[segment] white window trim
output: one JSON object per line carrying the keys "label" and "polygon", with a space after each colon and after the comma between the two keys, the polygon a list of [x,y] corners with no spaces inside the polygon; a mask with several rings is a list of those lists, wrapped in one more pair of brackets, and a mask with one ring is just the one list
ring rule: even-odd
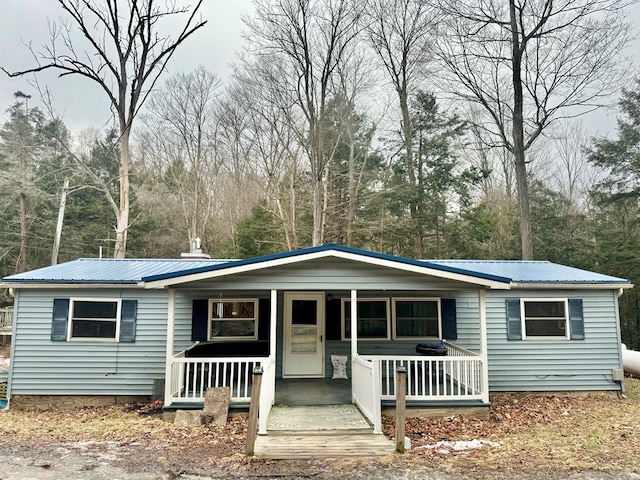
{"label": "white window trim", "polygon": [[[382,341],[391,339],[390,308],[390,298],[370,297],[368,298],[358,298],[356,302],[385,302],[386,306],[386,313],[387,333],[386,337],[365,338],[358,336],[358,341]],[[341,341],[350,341],[352,337],[346,337],[345,332],[345,319],[346,309],[345,304],[351,302],[351,298],[341,298]]]}
{"label": "white window trim", "polygon": [[[119,342],[120,335],[121,313],[122,299],[118,298],[106,298],[84,297],[70,297],[67,325],[67,341],[72,342],[90,342],[113,343]],[[74,305],[75,301],[82,302],[117,303],[116,314],[116,323],[115,338],[78,337],[72,337],[72,334]]]}
{"label": "white window trim", "polygon": [[[394,340],[408,341],[419,340],[442,340],[442,322],[441,297],[392,297],[392,315],[393,337]],[[397,319],[396,302],[399,301],[433,301],[437,302],[438,337],[417,337],[409,336],[411,337],[403,336],[401,337],[397,335]]]}
{"label": "white window trim", "polygon": [[[550,298],[547,297],[543,298],[520,298],[520,310],[521,324],[522,340],[537,341],[549,341],[570,340],[569,309],[568,302],[568,298]],[[565,336],[531,336],[527,337],[526,333],[525,302],[560,302],[564,303],[565,321]]]}
{"label": "white window trim", "polygon": [[[259,308],[259,298],[215,298],[213,299],[209,299],[208,304],[207,335],[208,341],[246,340],[251,341],[258,340],[259,316],[258,308]],[[218,336],[212,337],[211,329],[213,320],[232,321],[246,321],[253,320],[255,324],[254,335],[252,336]],[[254,318],[228,319],[220,318],[214,315],[218,309],[214,310],[214,305],[223,302],[250,302],[254,303]]]}

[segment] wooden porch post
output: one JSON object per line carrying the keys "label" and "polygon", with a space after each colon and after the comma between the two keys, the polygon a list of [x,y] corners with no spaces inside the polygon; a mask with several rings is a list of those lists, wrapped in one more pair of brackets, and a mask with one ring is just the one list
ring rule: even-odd
{"label": "wooden porch post", "polygon": [[253,375],[249,415],[248,422],[246,443],[245,452],[246,456],[253,456],[258,427],[258,415],[260,403],[260,395],[263,372],[263,368],[259,366],[254,368]]}
{"label": "wooden porch post", "polygon": [[482,367],[481,376],[482,374],[482,401],[485,403],[489,403],[488,357],[487,344],[487,332],[486,309],[486,291],[483,289],[478,290],[480,330],[480,348]]}
{"label": "wooden porch post", "polygon": [[170,288],[168,291],[168,308],[167,321],[166,344],[166,357],[165,378],[164,401],[164,406],[169,406],[172,402],[171,396],[172,394],[172,360],[174,348],[175,313],[175,290]]}

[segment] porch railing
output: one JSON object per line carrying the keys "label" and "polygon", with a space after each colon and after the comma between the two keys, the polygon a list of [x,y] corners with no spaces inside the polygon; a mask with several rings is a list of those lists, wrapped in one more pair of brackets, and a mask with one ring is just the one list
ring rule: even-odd
{"label": "porch railing", "polygon": [[363,358],[358,355],[354,355],[352,366],[352,393],[354,401],[359,408],[374,426],[374,433],[382,433],[381,417],[380,390],[380,363],[374,360],[368,360]]}
{"label": "porch railing", "polygon": [[170,404],[174,402],[204,402],[206,389],[210,387],[230,387],[232,403],[250,402],[252,374],[254,367],[262,365],[264,369],[268,358],[264,357],[218,358],[204,358],[186,357],[184,351],[175,355],[171,361],[171,392],[170,399],[165,399],[165,403]]}
{"label": "porch railing", "polygon": [[261,386],[258,427],[258,432],[261,436],[267,433],[267,425],[270,412],[275,400],[275,360],[270,357],[261,363],[263,370],[263,376]]}
{"label": "porch railing", "polygon": [[8,307],[0,309],[0,330],[4,330],[6,331],[11,330],[13,317],[13,307]]}
{"label": "porch railing", "polygon": [[480,355],[447,342],[447,356],[380,356],[364,355],[363,359],[378,363],[380,368],[381,400],[395,400],[396,371],[399,366],[404,366],[407,370],[407,383],[406,399],[422,401],[445,400],[482,400],[484,389],[482,371],[483,366]]}

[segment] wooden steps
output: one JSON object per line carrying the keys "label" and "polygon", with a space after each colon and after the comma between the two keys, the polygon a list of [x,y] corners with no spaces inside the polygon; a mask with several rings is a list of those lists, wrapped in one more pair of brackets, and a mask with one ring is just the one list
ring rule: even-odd
{"label": "wooden steps", "polygon": [[295,434],[287,435],[273,435],[259,436],[256,440],[254,453],[256,457],[271,459],[317,458],[340,457],[385,456],[393,453],[395,447],[394,443],[381,434],[375,435],[371,433],[365,434],[343,434],[337,435],[316,433],[308,435]]}
{"label": "wooden steps", "polygon": [[268,434],[257,437],[253,451],[256,457],[275,459],[316,458],[360,456],[383,456],[394,452],[395,445],[381,434],[373,434],[373,428],[353,404],[345,405],[301,406],[273,406],[267,426]]}

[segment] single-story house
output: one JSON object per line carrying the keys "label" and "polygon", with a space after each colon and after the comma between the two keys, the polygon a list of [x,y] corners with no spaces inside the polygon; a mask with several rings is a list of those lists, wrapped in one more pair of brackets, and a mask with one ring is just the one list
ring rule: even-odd
{"label": "single-story house", "polygon": [[208,386],[230,386],[232,405],[245,405],[249,402],[253,367],[263,367],[259,430],[266,433],[268,416],[280,381],[294,386],[299,381],[346,376],[351,399],[380,431],[380,406],[395,399],[394,375],[398,366],[407,367],[407,403],[419,405],[488,405],[490,391],[619,391],[623,390],[618,298],[631,284],[627,280],[543,261],[416,260],[331,244],[242,260],[184,259],[82,259],[2,278],[1,286],[12,289],[15,300],[11,364],[8,374],[8,395],[15,402],[34,396],[87,398],[149,396],[162,384],[166,408],[202,403]]}

